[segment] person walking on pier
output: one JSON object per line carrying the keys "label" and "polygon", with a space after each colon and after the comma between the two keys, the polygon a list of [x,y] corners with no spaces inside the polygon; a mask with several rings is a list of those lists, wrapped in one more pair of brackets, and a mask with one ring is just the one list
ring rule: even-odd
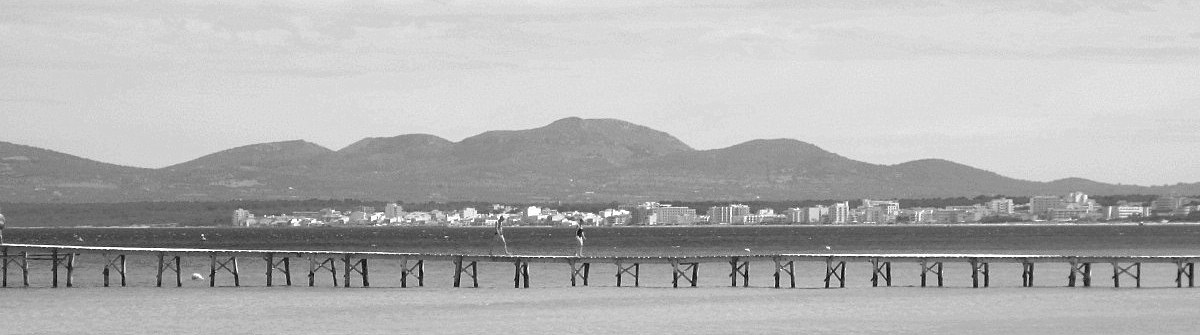
{"label": "person walking on pier", "polygon": [[3,231],[5,227],[5,219],[4,215],[0,212],[0,244],[3,244]]}
{"label": "person walking on pier", "polygon": [[[505,255],[511,255],[507,247],[506,239],[504,235],[503,228],[503,224],[506,218],[505,216],[501,215],[495,224],[495,235],[494,239],[496,239],[502,244],[504,249]],[[489,254],[493,253],[490,249]],[[492,248],[494,250],[494,242]]]}
{"label": "person walking on pier", "polygon": [[581,217],[578,221],[575,237],[578,242],[579,247],[575,257],[582,257],[583,255],[584,242],[586,238],[583,228],[584,221]]}

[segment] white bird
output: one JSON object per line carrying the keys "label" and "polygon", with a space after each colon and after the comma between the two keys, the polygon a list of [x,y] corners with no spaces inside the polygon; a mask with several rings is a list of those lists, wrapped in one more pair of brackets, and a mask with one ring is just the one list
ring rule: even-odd
{"label": "white bird", "polygon": [[827,245],[826,247],[825,245],[825,249],[830,250],[831,250],[831,247]]}
{"label": "white bird", "polygon": [[752,251],[751,250],[750,248],[745,248],[744,250],[748,252]]}
{"label": "white bird", "polygon": [[200,234],[200,237],[201,241],[207,241],[207,239],[205,235],[205,234],[201,233],[203,234]]}
{"label": "white bird", "polygon": [[191,276],[191,280],[196,281],[200,280],[204,280],[204,276],[199,273],[193,273]]}
{"label": "white bird", "polygon": [[80,242],[83,242],[84,240],[83,238],[75,234],[72,235]]}

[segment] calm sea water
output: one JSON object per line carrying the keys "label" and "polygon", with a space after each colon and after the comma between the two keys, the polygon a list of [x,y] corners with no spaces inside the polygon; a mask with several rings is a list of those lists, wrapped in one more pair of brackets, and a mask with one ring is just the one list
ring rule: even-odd
{"label": "calm sea water", "polygon": [[[983,253],[1105,255],[1153,255],[1200,254],[1200,225],[1083,225],[857,226],[785,226],[621,227],[587,228],[587,254],[599,256],[640,255],[736,255],[786,253]],[[495,246],[492,229],[483,227],[338,227],[330,228],[60,228],[10,229],[5,232],[8,243],[159,247],[313,250],[382,251],[437,253],[486,253]],[[510,227],[505,230],[510,249],[516,254],[570,255],[575,252],[574,228],[534,227]]]}
{"label": "calm sea water", "polygon": [[[155,258],[150,255],[130,256],[129,287],[99,288],[106,258],[89,252],[80,258],[75,273],[75,288],[50,289],[49,265],[43,260],[31,267],[31,289],[21,289],[15,272],[9,274],[10,288],[0,290],[0,333],[61,334],[175,334],[418,333],[422,334],[518,332],[535,333],[911,333],[934,334],[987,333],[1046,333],[1067,334],[1122,333],[1191,334],[1196,330],[1184,321],[1200,312],[1195,306],[1200,290],[1174,288],[1174,264],[1146,264],[1142,289],[1099,289],[1065,288],[1068,266],[1054,263],[1039,264],[1037,289],[1021,288],[1020,264],[993,264],[991,289],[971,289],[971,271],[965,263],[946,264],[946,289],[920,288],[916,264],[896,264],[894,288],[871,288],[869,263],[849,263],[847,290],[810,289],[823,287],[824,262],[797,264],[797,289],[753,289],[772,287],[770,262],[754,263],[750,289],[729,288],[729,264],[707,263],[699,269],[699,289],[671,289],[671,267],[661,263],[641,266],[641,288],[615,288],[612,264],[593,264],[590,287],[571,287],[565,264],[537,263],[531,265],[532,290],[513,289],[513,264],[479,263],[479,289],[451,287],[453,267],[448,261],[427,262],[425,287],[400,288],[400,271],[395,260],[374,260],[371,264],[371,289],[359,289],[357,274],[350,289],[341,288],[327,271],[317,272],[315,287],[307,287],[306,261],[293,258],[292,271],[295,286],[284,287],[277,272],[274,287],[265,287],[265,261],[251,257],[241,259],[241,287],[234,289],[230,274],[219,271],[214,289],[204,280],[188,280],[190,273],[209,275],[210,260],[204,255],[187,255],[182,264],[183,288],[175,288],[171,277],[163,288],[155,287]],[[678,227],[660,228],[588,228],[589,255],[697,255],[796,252],[977,252],[1100,255],[1145,255],[1200,254],[1200,225],[1151,225],[1139,226]],[[16,243],[115,246],[359,250],[447,253],[487,252],[493,236],[488,228],[354,228],[273,229],[203,228],[149,229],[95,228],[5,230],[6,242]],[[521,254],[573,254],[573,228],[506,228],[512,250]],[[1096,286],[1109,287],[1106,264],[1096,266]]]}

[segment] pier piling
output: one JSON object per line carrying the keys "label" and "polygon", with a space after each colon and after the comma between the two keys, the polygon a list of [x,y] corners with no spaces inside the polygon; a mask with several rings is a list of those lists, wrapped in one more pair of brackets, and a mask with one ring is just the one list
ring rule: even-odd
{"label": "pier piling", "polygon": [[733,257],[730,262],[731,267],[731,271],[730,275],[731,279],[731,287],[736,287],[738,283],[738,276],[742,277],[742,287],[748,287],[749,275],[749,261],[740,261],[738,257]]}
{"label": "pier piling", "polygon": [[616,279],[616,287],[622,287],[623,274],[629,274],[634,280],[635,287],[639,287],[640,281],[639,277],[640,275],[640,263],[632,263],[632,265],[624,266],[621,261],[617,261],[616,264],[617,268]]}
{"label": "pier piling", "polygon": [[455,265],[456,269],[454,279],[454,287],[460,287],[460,282],[462,274],[466,274],[471,277],[472,281],[473,287],[478,288],[477,267],[477,261],[472,260],[467,264],[462,256],[457,256],[455,259]]}
{"label": "pier piling", "polygon": [[1034,287],[1034,263],[1028,260],[1023,260],[1022,263],[1023,272],[1022,273],[1022,287]]}
{"label": "pier piling", "polygon": [[943,287],[943,263],[939,261],[940,262],[933,262],[931,266],[927,259],[922,258],[919,262],[922,270],[921,273],[921,287],[926,287],[927,273],[932,272],[937,275],[937,279],[938,287]]}
{"label": "pier piling", "polygon": [[1091,283],[1091,262],[1080,262],[1078,259],[1072,258],[1069,262],[1071,268],[1071,272],[1068,278],[1068,287],[1076,287],[1077,276],[1081,277],[1083,287],[1090,287]]}
{"label": "pier piling", "polygon": [[514,278],[514,288],[521,288],[523,283],[523,288],[529,288],[529,265],[527,261],[518,257],[514,262],[515,271]]}
{"label": "pier piling", "polygon": [[180,256],[176,255],[172,256],[172,260],[168,261],[166,252],[158,252],[157,255],[158,260],[157,275],[156,277],[157,281],[157,287],[162,287],[163,277],[163,273],[169,270],[173,270],[175,273],[177,287],[182,287],[182,283],[180,266],[181,262]]}
{"label": "pier piling", "polygon": [[308,278],[309,286],[311,287],[315,285],[315,277],[318,270],[326,269],[330,271],[333,284],[334,287],[338,286],[338,283],[336,267],[336,260],[331,257],[319,257],[310,253],[307,257],[309,265]]}
{"label": "pier piling", "polygon": [[401,288],[407,287],[407,277],[415,272],[418,282],[418,286],[423,287],[424,285],[424,273],[423,260],[417,259],[411,268],[409,265],[409,260],[407,257],[400,259],[401,273]]}
{"label": "pier piling", "polygon": [[979,280],[981,274],[983,278],[983,287],[988,287],[990,283],[989,263],[985,262],[981,262],[978,258],[971,258],[969,262],[972,268],[972,280],[973,288],[979,288],[980,286]]}
{"label": "pier piling", "polygon": [[774,276],[775,284],[775,288],[780,288],[781,275],[786,272],[790,279],[790,288],[796,288],[795,283],[794,262],[790,260],[785,261],[778,257],[773,258],[775,266]]}
{"label": "pier piling", "polygon": [[[678,281],[681,277],[688,281],[691,287],[697,287],[697,280],[696,276],[698,271],[698,263],[694,262],[681,263],[679,259],[673,258],[670,261],[673,273],[673,279],[672,283],[674,288],[678,288]],[[687,272],[691,272],[690,276]]]}
{"label": "pier piling", "polygon": [[839,261],[835,264],[833,257],[828,257],[826,260],[826,271],[824,283],[825,283],[825,288],[830,288],[830,284],[831,278],[838,278],[840,288],[845,288],[845,261]]}
{"label": "pier piling", "polygon": [[279,270],[277,271],[283,272],[286,286],[291,286],[292,284],[290,270],[290,257],[286,256],[282,257],[278,260],[275,259],[275,253],[268,253],[262,257],[266,264],[266,287],[273,287],[274,271]]}
{"label": "pier piling", "polygon": [[[1118,262],[1114,261],[1111,263],[1113,267],[1113,275],[1114,287],[1120,287],[1120,277],[1123,275],[1127,275],[1135,279],[1136,287],[1140,288],[1141,263],[1136,262],[1126,266],[1121,266]],[[1135,272],[1130,273],[1131,270]]]}
{"label": "pier piling", "polygon": [[578,260],[572,259],[567,261],[570,266],[572,271],[571,280],[571,284],[573,287],[577,285],[577,279],[582,279],[582,286],[588,286],[588,280],[590,269],[590,263],[584,262],[580,263]]}
{"label": "pier piling", "polygon": [[1194,287],[1194,263],[1187,259],[1180,259],[1175,262],[1177,269],[1177,276],[1175,281],[1178,287],[1182,287],[1183,277],[1187,277],[1188,287]]}
{"label": "pier piling", "polygon": [[892,282],[891,277],[891,262],[883,261],[879,258],[872,258],[871,263],[873,268],[873,272],[871,280],[873,287],[878,287],[880,277],[884,279],[886,286],[890,287]]}
{"label": "pier piling", "polygon": [[209,279],[210,283],[210,287],[215,287],[216,276],[219,270],[224,270],[228,272],[233,276],[235,287],[240,286],[240,275],[238,266],[237,257],[232,255],[227,258],[224,257],[218,258],[217,253],[210,253],[210,274]]}
{"label": "pier piling", "polygon": [[353,273],[357,273],[361,276],[362,287],[369,287],[369,270],[367,260],[368,259],[364,257],[354,261],[351,253],[343,254],[344,270],[344,279],[343,281],[344,287],[351,287],[350,281]]}
{"label": "pier piling", "polygon": [[109,287],[110,283],[110,271],[114,270],[121,276],[121,286],[126,287],[126,255],[120,254],[114,257],[110,258],[106,252],[103,256],[106,262],[106,265],[102,271],[103,277],[104,287]]}

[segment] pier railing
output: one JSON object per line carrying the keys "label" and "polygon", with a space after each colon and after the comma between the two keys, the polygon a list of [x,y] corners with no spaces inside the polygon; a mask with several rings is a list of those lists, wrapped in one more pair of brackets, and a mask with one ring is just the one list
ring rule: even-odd
{"label": "pier railing", "polygon": [[173,275],[176,286],[182,286],[182,258],[209,258],[209,286],[215,286],[217,274],[232,276],[235,286],[241,286],[238,258],[261,258],[266,264],[266,286],[274,286],[276,274],[282,275],[285,285],[293,284],[291,264],[293,259],[306,261],[308,285],[312,287],[318,274],[328,271],[337,287],[339,263],[342,269],[342,285],[350,288],[353,277],[357,277],[363,287],[370,286],[368,260],[398,260],[401,270],[401,287],[407,287],[409,278],[413,278],[418,286],[425,286],[425,261],[450,262],[454,265],[453,287],[461,287],[465,278],[471,280],[471,286],[479,287],[478,262],[510,263],[514,265],[514,287],[529,287],[529,263],[562,263],[570,266],[572,286],[588,286],[592,264],[612,264],[615,268],[616,286],[622,286],[627,278],[639,287],[642,264],[669,264],[672,272],[672,287],[697,286],[699,265],[708,263],[729,264],[731,286],[748,286],[751,261],[774,265],[774,287],[796,287],[796,262],[816,262],[825,264],[824,287],[845,287],[847,262],[870,263],[872,286],[892,286],[892,263],[911,263],[920,265],[920,286],[925,287],[931,276],[939,287],[944,285],[944,263],[969,263],[972,287],[989,287],[991,274],[990,263],[1013,263],[1022,265],[1022,287],[1034,287],[1035,264],[1044,263],[1064,263],[1069,265],[1067,286],[1092,286],[1092,264],[1111,264],[1113,287],[1120,287],[1122,278],[1132,279],[1136,287],[1141,287],[1141,265],[1145,263],[1163,263],[1176,265],[1176,287],[1194,287],[1194,264],[1200,255],[1138,256],[1011,255],[1007,254],[841,254],[830,253],[674,256],[616,256],[494,255],[414,253],[358,251],[218,249],[113,247],[18,244],[2,244],[0,248],[0,262],[3,280],[2,287],[8,287],[9,270],[20,270],[23,286],[29,286],[30,261],[50,261],[52,287],[59,287],[60,268],[64,270],[66,287],[73,286],[76,257],[82,254],[100,254],[105,262],[102,272],[104,286],[109,286],[112,274],[119,276],[121,287],[127,284],[127,257],[131,255],[148,256],[157,258],[156,285],[160,286]]}

